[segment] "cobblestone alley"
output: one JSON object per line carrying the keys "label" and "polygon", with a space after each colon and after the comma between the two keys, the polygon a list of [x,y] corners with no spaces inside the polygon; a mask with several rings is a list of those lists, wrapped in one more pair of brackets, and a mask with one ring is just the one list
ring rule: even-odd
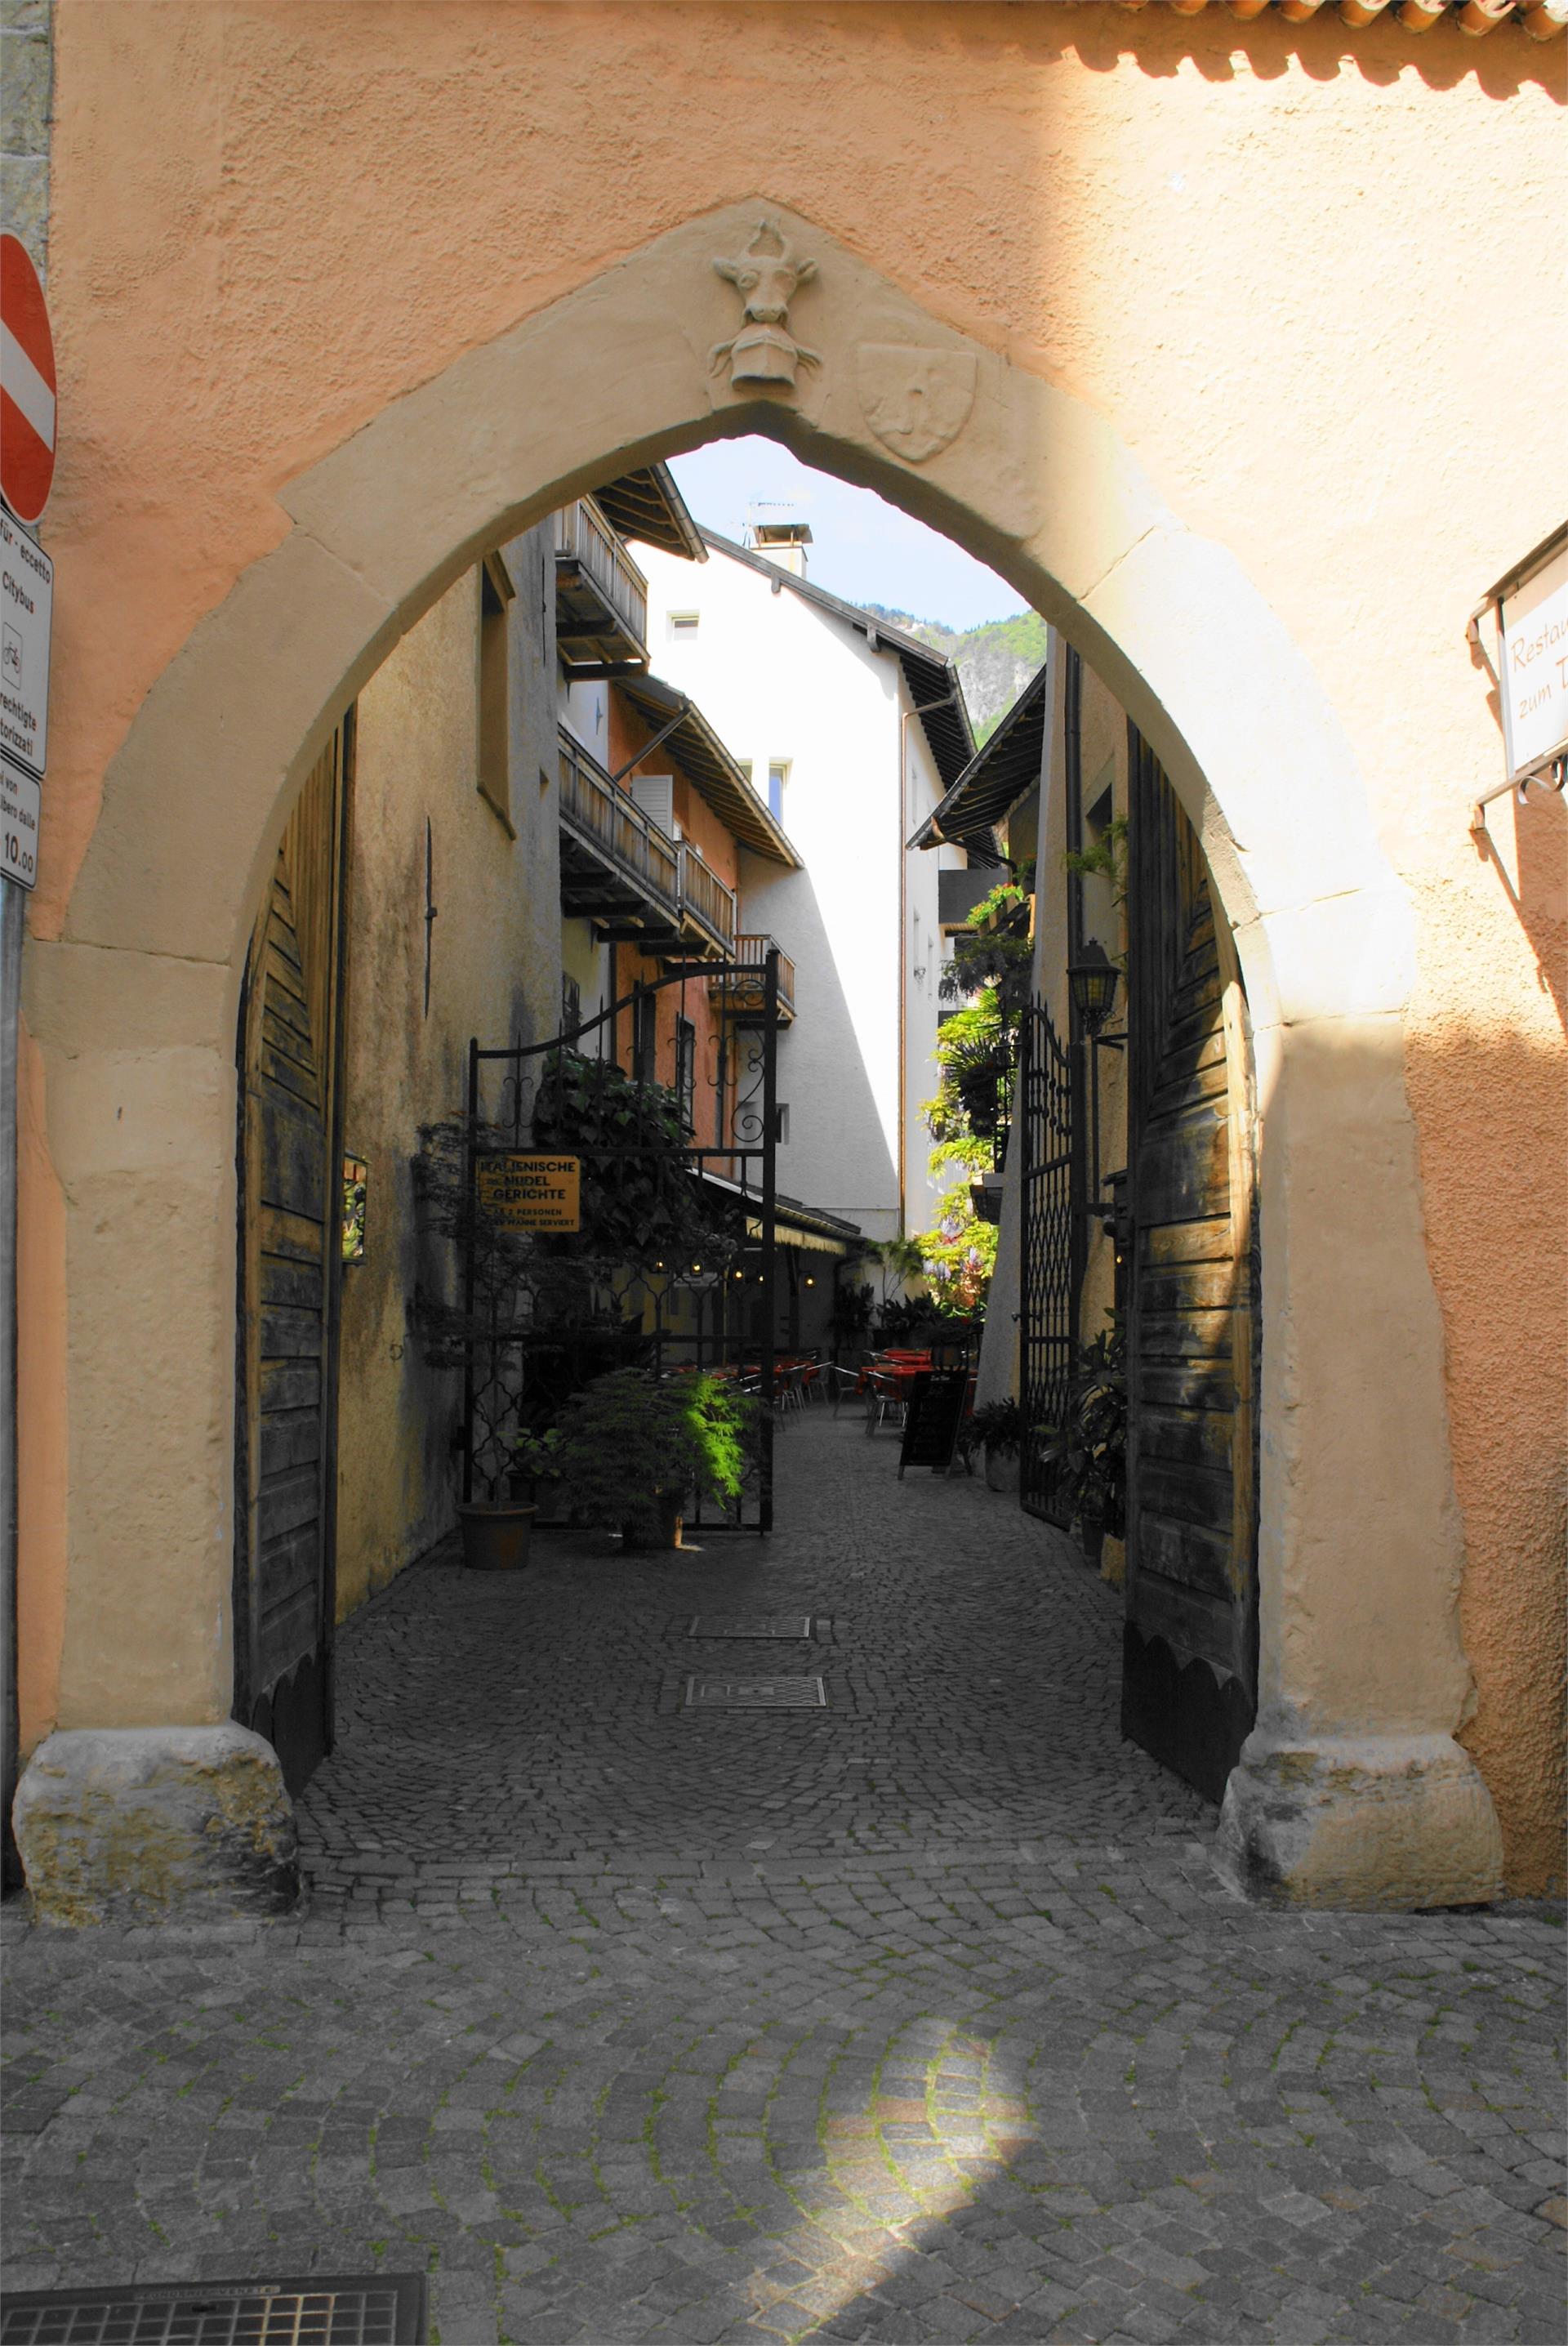
{"label": "cobblestone alley", "polygon": [[[466,1576],[446,1554],[402,1576],[341,1638],[339,1745],[302,1804],[312,1899],[304,1919],[266,1930],[46,1935],[8,1910],[6,2238],[12,2285],[428,2268],[440,2346],[618,2346],[629,2341],[1285,2341],[1558,2340],[1564,2208],[1559,2037],[1560,1915],[1538,1909],[1385,1917],[1265,1913],[1230,1898],[1208,1869],[1214,1812],[1117,1737],[1118,1604],[1064,1546],[978,1481],[896,1480],[896,1445],[821,1411],[793,1421],[779,1440],[780,1531],[769,1545],[718,1536],[679,1559],[619,1559],[598,1534],[545,1534],[523,1578]],[[738,1713],[681,1708],[690,1675],[822,1676],[827,1708]],[[694,1639],[694,1615],[810,1621],[811,1643]]]}

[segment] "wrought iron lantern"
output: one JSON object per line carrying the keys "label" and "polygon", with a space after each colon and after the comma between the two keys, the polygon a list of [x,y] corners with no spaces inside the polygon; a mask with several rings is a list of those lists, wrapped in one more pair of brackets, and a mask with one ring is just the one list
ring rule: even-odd
{"label": "wrought iron lantern", "polygon": [[1120,974],[1097,940],[1090,940],[1080,961],[1069,964],[1067,972],[1071,999],[1080,1029],[1088,1046],[1091,1107],[1091,1168],[1090,1194],[1086,1203],[1090,1213],[1104,1212],[1100,1160],[1100,1126],[1098,1055],[1101,1048],[1118,1050],[1125,1046],[1125,1035],[1107,1035],[1104,1031],[1115,1009]]}
{"label": "wrought iron lantern", "polygon": [[1097,1039],[1113,1015],[1121,974],[1096,940],[1091,940],[1081,960],[1069,965],[1067,973],[1072,1001],[1083,1031],[1092,1041]]}

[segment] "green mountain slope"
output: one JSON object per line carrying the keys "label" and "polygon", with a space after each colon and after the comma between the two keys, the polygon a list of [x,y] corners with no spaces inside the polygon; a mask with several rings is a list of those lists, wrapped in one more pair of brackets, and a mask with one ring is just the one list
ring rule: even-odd
{"label": "green mountain slope", "polygon": [[953,660],[959,673],[978,742],[985,741],[1045,658],[1047,633],[1045,621],[1031,610],[962,631],[883,606],[869,604],[862,607],[918,638]]}

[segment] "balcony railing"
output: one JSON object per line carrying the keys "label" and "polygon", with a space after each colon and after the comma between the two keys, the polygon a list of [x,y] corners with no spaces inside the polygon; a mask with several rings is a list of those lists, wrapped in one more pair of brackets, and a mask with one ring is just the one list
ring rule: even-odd
{"label": "balcony railing", "polygon": [[731,952],[736,933],[737,904],[735,893],[709,869],[695,847],[684,842],[678,850],[681,910],[684,913],[696,921],[727,954]]}
{"label": "balcony railing", "polygon": [[638,882],[666,915],[677,917],[682,889],[677,848],[628,796],[616,789],[604,770],[564,729],[559,735],[560,812],[562,821],[592,842],[618,870]]}
{"label": "balcony railing", "polygon": [[[710,981],[710,994],[721,997],[731,1011],[761,1011],[767,953],[777,942],[769,934],[738,933],[733,937],[731,959],[745,965],[741,970],[715,974]],[[779,951],[778,964],[778,994],[780,1015],[788,1021],[794,1017],[795,966],[790,957]]]}
{"label": "balcony railing", "polygon": [[557,590],[557,631],[560,648],[570,662],[584,659],[647,665],[647,582],[616,533],[586,499],[557,511],[555,521]]}

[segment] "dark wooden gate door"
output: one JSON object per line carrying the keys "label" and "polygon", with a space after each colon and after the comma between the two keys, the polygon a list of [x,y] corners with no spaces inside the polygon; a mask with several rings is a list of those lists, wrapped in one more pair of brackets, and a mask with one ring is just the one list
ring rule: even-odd
{"label": "dark wooden gate door", "polygon": [[1133,1246],[1128,1323],[1129,1428],[1126,1591],[1122,1725],[1125,1733],[1217,1801],[1255,1716],[1257,1636],[1256,1368],[1257,1325],[1250,1035],[1244,993],[1196,835],[1147,747],[1134,735],[1129,814],[1129,1183]]}
{"label": "dark wooden gate door", "polygon": [[1071,1059],[1058,1039],[1044,1002],[1036,998],[1023,1010],[1015,1107],[1010,1145],[1022,1148],[1021,1223],[1020,1400],[1026,1428],[1020,1454],[1020,1500],[1024,1511],[1066,1528],[1074,1510],[1057,1473],[1044,1458],[1044,1428],[1061,1426],[1065,1419],[1074,1369],[1084,1234],[1075,1142]]}
{"label": "dark wooden gate door", "polygon": [[342,952],[343,735],[337,735],[316,766],[290,820],[249,951],[240,1031],[242,1200],[237,1467],[236,1716],[276,1746],[290,1791],[300,1789],[331,1743],[336,1318],[341,1252],[341,1143],[335,1109]]}

